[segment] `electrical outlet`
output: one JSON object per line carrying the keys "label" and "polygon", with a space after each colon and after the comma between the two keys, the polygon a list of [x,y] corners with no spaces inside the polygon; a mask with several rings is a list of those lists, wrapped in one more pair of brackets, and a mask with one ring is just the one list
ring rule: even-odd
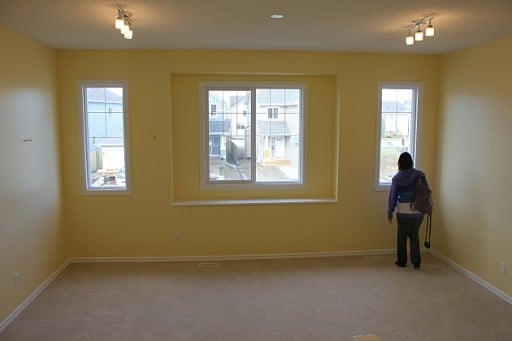
{"label": "electrical outlet", "polygon": [[181,239],[181,237],[180,232],[176,232],[175,235],[175,241],[180,241]]}
{"label": "electrical outlet", "polygon": [[14,276],[14,284],[16,288],[19,284],[21,279],[21,277],[20,273],[15,273]]}
{"label": "electrical outlet", "polygon": [[506,271],[506,264],[503,260],[500,264],[500,271],[501,273],[505,273]]}

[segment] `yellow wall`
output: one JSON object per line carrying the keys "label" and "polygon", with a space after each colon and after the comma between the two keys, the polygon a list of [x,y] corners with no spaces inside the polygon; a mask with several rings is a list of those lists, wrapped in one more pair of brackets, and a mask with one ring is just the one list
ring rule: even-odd
{"label": "yellow wall", "polygon": [[[60,170],[56,101],[56,51],[11,32],[0,28],[0,185],[0,322],[61,265],[67,257],[63,242],[64,234],[61,228],[61,193]],[[15,287],[14,273],[21,273],[19,285]],[[22,142],[29,138],[32,142]]]}
{"label": "yellow wall", "polygon": [[[442,60],[442,92],[438,165],[439,174],[440,210],[439,220],[435,220],[435,243],[442,254],[512,296],[512,228],[509,218],[512,187],[512,108],[512,36],[505,39],[446,55]],[[508,271],[504,274],[499,271],[502,260],[508,265]]]}
{"label": "yellow wall", "polygon": [[[510,154],[512,124],[510,86],[511,82],[512,38],[450,54],[445,57],[385,54],[233,51],[56,51],[0,28],[0,160],[0,322],[68,257],[151,256],[196,256],[377,250],[395,248],[395,226],[387,223],[385,216],[387,193],[374,191],[377,109],[377,85],[379,81],[400,81],[423,82],[424,95],[420,123],[417,166],[426,172],[434,189],[436,204],[434,223],[433,248],[507,293],[512,295],[510,269],[505,275],[498,272],[501,260],[512,265],[511,248],[507,244],[512,238],[507,218],[507,191],[512,185],[507,172],[512,166]],[[186,158],[173,136],[171,124],[179,113],[172,112],[172,74],[328,75],[334,79],[335,104],[329,117],[333,125],[329,152],[321,155],[323,162],[334,164],[338,176],[327,176],[339,199],[338,203],[279,205],[198,206],[180,207],[170,205],[173,198],[173,166]],[[129,81],[132,194],[128,196],[85,196],[81,194],[78,118],[77,79],[125,79]],[[321,140],[322,130],[316,130],[308,137],[311,144]],[[184,129],[196,134],[198,127],[185,119]],[[22,273],[21,284],[14,288],[14,272]],[[181,240],[175,241],[176,232],[181,233]],[[25,137],[33,141],[21,143]]]}
{"label": "yellow wall", "polygon": [[[419,164],[434,182],[438,92],[439,56],[425,56],[372,54],[280,52],[233,51],[58,51],[58,68],[59,107],[62,139],[64,194],[70,240],[70,257],[146,256],[188,256],[349,251],[392,249],[395,243],[395,227],[387,223],[385,216],[387,193],[374,191],[376,147],[377,87],[379,81],[412,81],[424,83],[424,104],[419,135]],[[338,130],[340,143],[333,149],[339,152],[338,184],[333,180],[332,186],[338,193],[339,203],[333,204],[258,205],[202,207],[172,207],[171,162],[179,163],[183,145],[172,145],[171,124],[171,74],[220,74],[259,74],[331,75],[336,79],[335,90],[338,111],[330,114],[339,121],[332,129]],[[131,196],[85,196],[80,193],[80,162],[78,150],[76,80],[95,78],[123,78],[129,81],[130,130],[133,185]],[[313,145],[322,139],[322,130],[314,130],[308,138]],[[198,124],[190,124],[184,128],[197,135]],[[174,239],[176,231],[181,234],[180,242]],[[330,152],[321,158],[334,158]],[[197,98],[197,89],[189,96]],[[197,120],[198,112],[189,113]],[[191,174],[198,174],[196,169],[190,169]]]}

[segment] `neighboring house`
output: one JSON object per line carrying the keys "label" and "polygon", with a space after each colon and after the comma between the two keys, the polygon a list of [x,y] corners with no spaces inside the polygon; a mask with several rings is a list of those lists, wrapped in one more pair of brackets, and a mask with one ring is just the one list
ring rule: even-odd
{"label": "neighboring house", "polygon": [[209,153],[210,157],[226,158],[226,141],[229,136],[231,136],[231,119],[224,119],[223,117],[211,116],[209,120]]}
{"label": "neighboring house", "polygon": [[287,159],[287,149],[290,149],[291,134],[286,121],[276,120],[268,119],[270,120],[258,120],[256,132],[258,137],[257,141],[258,145],[258,160],[265,164],[279,159],[282,160]]}
{"label": "neighboring house", "polygon": [[[272,89],[258,89],[256,97],[256,152],[257,162],[263,165],[285,165],[298,166],[299,132],[300,127],[299,94],[298,90]],[[250,139],[251,116],[246,112],[250,110],[250,96],[233,95],[228,99],[229,106],[222,108],[222,100],[215,101],[215,97],[210,99],[210,156],[219,156],[225,158],[228,163],[236,164],[238,160],[252,158]]]}
{"label": "neighboring house", "polygon": [[410,101],[401,102],[397,101],[383,101],[382,106],[383,120],[381,130],[382,136],[385,136],[389,138],[393,137],[397,137],[401,138],[410,136],[410,117],[412,109],[412,105]]}
{"label": "neighboring house", "polygon": [[124,150],[123,121],[123,107],[122,96],[108,89],[102,88],[88,88],[87,99],[87,107],[88,147],[91,171],[95,172],[99,170],[118,170],[124,168]]}

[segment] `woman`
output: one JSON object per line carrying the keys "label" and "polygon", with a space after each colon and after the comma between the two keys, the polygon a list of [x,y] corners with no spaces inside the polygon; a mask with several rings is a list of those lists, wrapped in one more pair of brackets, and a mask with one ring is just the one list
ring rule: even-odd
{"label": "woman", "polygon": [[398,163],[398,173],[392,178],[392,182],[389,193],[387,216],[389,223],[392,223],[393,213],[396,208],[397,226],[397,259],[395,264],[400,267],[405,267],[407,263],[407,239],[409,237],[411,262],[416,270],[421,266],[421,259],[419,245],[419,230],[425,214],[411,208],[418,182],[420,179],[427,184],[426,175],[421,171],[413,168],[413,162],[412,157],[409,153],[405,152],[399,156]]}

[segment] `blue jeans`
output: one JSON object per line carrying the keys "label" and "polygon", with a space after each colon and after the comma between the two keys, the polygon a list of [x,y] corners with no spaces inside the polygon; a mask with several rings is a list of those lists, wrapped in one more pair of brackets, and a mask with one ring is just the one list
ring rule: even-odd
{"label": "blue jeans", "polygon": [[424,217],[416,215],[410,215],[410,216],[402,214],[403,215],[397,215],[397,263],[401,266],[405,266],[407,262],[407,238],[409,238],[411,264],[420,265],[421,263],[419,236],[419,229]]}

